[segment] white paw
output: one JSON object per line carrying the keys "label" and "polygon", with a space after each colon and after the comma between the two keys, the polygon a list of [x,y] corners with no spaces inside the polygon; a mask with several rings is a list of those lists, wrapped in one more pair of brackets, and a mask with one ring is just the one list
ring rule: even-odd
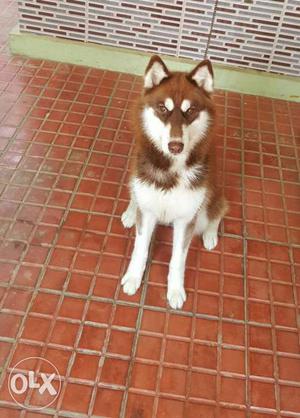
{"label": "white paw", "polygon": [[176,309],[181,309],[183,305],[183,304],[186,300],[186,294],[184,288],[182,287],[183,288],[175,289],[174,288],[168,289],[167,298],[171,308]]}
{"label": "white paw", "polygon": [[134,295],[140,286],[141,280],[133,276],[128,273],[126,273],[123,277],[121,281],[121,283],[123,286],[123,292],[129,295],[130,296]]}
{"label": "white paw", "polygon": [[203,236],[203,241],[204,247],[208,250],[212,250],[217,246],[218,242],[218,235],[215,233],[205,233],[204,231]]}
{"label": "white paw", "polygon": [[128,209],[122,214],[121,219],[122,223],[125,228],[130,228],[135,224],[136,220],[136,212],[130,209]]}

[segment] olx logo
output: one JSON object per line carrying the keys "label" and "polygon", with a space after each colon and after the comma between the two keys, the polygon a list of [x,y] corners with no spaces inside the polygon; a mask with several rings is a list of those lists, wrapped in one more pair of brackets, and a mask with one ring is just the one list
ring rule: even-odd
{"label": "olx logo", "polygon": [[[11,390],[16,394],[22,394],[26,391],[28,387],[32,389],[37,388],[40,394],[43,394],[46,389],[52,395],[56,395],[57,392],[52,385],[51,382],[55,376],[55,374],[48,376],[41,372],[41,377],[44,383],[41,385],[35,381],[35,374],[32,370],[28,372],[28,377],[20,373],[13,375],[10,382]],[[20,389],[17,388],[17,380],[21,381],[21,385]]]}
{"label": "olx logo", "polygon": [[[10,373],[8,381],[8,388],[11,396],[18,405],[28,409],[43,409],[50,406],[55,401],[59,394],[61,387],[61,379],[57,369],[50,361],[39,357],[30,357],[18,362],[13,368]],[[47,369],[51,371],[50,373],[45,373],[43,372],[37,373],[33,370],[29,370],[33,360],[39,361],[40,367],[45,362],[47,366]],[[30,399],[30,396],[26,403],[27,394],[29,395],[30,390],[38,392],[39,398],[38,406],[31,404]]]}

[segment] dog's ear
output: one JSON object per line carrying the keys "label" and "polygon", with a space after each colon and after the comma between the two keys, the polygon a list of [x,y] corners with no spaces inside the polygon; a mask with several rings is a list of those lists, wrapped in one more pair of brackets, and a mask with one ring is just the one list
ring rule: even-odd
{"label": "dog's ear", "polygon": [[167,78],[170,74],[168,69],[164,63],[159,56],[155,55],[150,59],[150,60],[146,69],[144,77],[144,87],[147,89],[157,86],[161,83],[163,79]]}
{"label": "dog's ear", "polygon": [[207,93],[212,93],[214,89],[213,72],[212,66],[210,61],[209,60],[205,60],[200,63],[189,73],[188,77],[195,82],[198,86],[203,88]]}

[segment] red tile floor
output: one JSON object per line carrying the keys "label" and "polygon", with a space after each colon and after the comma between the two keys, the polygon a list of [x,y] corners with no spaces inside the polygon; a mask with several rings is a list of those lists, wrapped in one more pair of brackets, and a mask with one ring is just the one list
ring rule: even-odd
{"label": "red tile floor", "polygon": [[[0,417],[37,418],[55,417],[206,418],[243,418],[300,417],[300,355],[299,342],[300,256],[300,196],[299,175],[300,104],[220,91],[215,96],[219,115],[218,146],[222,184],[232,207],[222,226],[220,243],[214,252],[205,252],[199,239],[194,239],[188,258],[186,277],[187,301],[182,311],[170,310],[166,302],[166,278],[170,249],[171,229],[160,227],[152,244],[152,259],[139,292],[133,298],[123,295],[120,285],[120,278],[128,263],[134,233],[123,229],[119,218],[128,201],[127,183],[132,141],[127,111],[141,88],[141,79],[131,75],[11,56],[6,45],[8,28],[14,23],[15,1],[3,0],[0,40],[0,285],[1,308],[0,331],[0,357],[2,372],[0,395]],[[8,391],[8,373],[21,359],[37,356],[49,360],[56,366],[61,377],[61,388],[58,398],[48,408],[37,411],[31,408],[45,406],[45,398],[32,388],[17,398],[28,407],[18,407]],[[23,369],[36,371],[37,377],[46,368],[42,360],[33,359]],[[58,388],[58,379],[51,383]]]}

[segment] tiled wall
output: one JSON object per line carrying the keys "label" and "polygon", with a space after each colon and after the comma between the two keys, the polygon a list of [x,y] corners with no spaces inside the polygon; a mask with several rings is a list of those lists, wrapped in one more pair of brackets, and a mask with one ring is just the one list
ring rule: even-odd
{"label": "tiled wall", "polygon": [[137,0],[95,0],[91,1],[77,0],[19,0],[20,30],[108,45],[114,45],[146,51],[192,58],[199,60],[206,55],[216,62],[221,62],[237,66],[254,68],[262,70],[293,75],[300,75],[300,0],[232,0],[228,1],[216,0]]}

